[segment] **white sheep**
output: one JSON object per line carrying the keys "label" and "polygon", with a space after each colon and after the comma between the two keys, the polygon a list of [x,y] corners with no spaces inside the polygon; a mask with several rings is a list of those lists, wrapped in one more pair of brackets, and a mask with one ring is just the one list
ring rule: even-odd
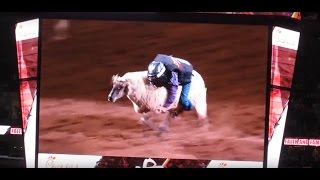
{"label": "white sheep", "polygon": [[[124,76],[114,75],[112,77],[112,88],[108,96],[108,101],[114,102],[125,95],[133,103],[134,111],[142,114],[141,121],[154,130],[169,131],[170,119],[176,115],[177,110],[182,107],[179,104],[180,94],[183,86],[179,86],[177,95],[175,101],[169,109],[166,117],[162,124],[158,127],[153,124],[150,119],[154,113],[159,113],[158,109],[164,104],[167,98],[167,91],[165,87],[156,87],[150,84],[147,78],[147,71],[140,71],[136,72],[129,72],[123,75]],[[207,112],[206,89],[204,81],[201,75],[197,71],[193,70],[192,81],[189,94],[189,98],[197,114],[199,119],[199,123],[202,124],[207,120]]]}

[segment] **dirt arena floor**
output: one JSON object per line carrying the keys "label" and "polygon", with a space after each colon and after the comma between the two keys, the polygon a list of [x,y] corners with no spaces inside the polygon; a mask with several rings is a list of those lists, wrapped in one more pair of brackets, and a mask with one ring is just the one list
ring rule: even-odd
{"label": "dirt arena floor", "polygon": [[[48,20],[43,22],[42,40],[40,118],[40,152],[47,153],[77,154],[113,156],[142,157],[154,157],[192,159],[244,160],[263,161],[264,141],[264,134],[265,94],[267,54],[267,28],[260,26],[220,25],[199,24],[135,22],[67,21]],[[171,132],[161,137],[156,136],[151,130],[144,132],[139,120],[140,116],[134,112],[132,105],[126,97],[114,103],[108,102],[106,97],[111,89],[110,81],[113,74],[123,74],[130,71],[146,70],[148,64],[158,53],[165,53],[190,60],[193,64],[195,69],[204,77],[208,91],[208,113],[210,122],[208,132],[196,126],[196,115],[191,112],[186,113],[172,123]]]}

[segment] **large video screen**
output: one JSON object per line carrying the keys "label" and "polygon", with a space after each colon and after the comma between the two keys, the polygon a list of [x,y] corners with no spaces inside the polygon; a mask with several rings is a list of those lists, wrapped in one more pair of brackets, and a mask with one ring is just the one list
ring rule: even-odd
{"label": "large video screen", "polygon": [[[129,158],[148,158],[167,160],[199,161],[204,160],[207,166],[215,160],[229,162],[243,162],[242,167],[250,166],[248,162],[257,163],[260,168],[264,159],[266,114],[268,52],[268,27],[260,25],[247,25],[200,23],[88,20],[43,19],[40,27],[41,35],[40,81],[39,98],[39,167],[51,165],[56,155],[88,155],[97,157],[105,160],[124,157]],[[155,71],[163,66],[149,67],[150,62],[162,59],[165,70],[156,83],[148,77],[148,70]],[[46,163],[41,163],[40,154],[48,154]],[[164,104],[169,99],[173,99],[171,106],[164,108]],[[190,109],[184,109],[187,100],[191,103]],[[174,98],[170,98],[171,94],[175,94]]]}

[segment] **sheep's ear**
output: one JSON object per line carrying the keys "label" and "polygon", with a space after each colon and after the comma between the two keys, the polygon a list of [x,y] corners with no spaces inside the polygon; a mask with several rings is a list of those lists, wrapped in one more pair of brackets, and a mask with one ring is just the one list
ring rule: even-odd
{"label": "sheep's ear", "polygon": [[113,81],[118,78],[118,74],[112,76],[112,81]]}
{"label": "sheep's ear", "polygon": [[129,81],[130,80],[126,79],[124,81],[127,86],[129,82]]}
{"label": "sheep's ear", "polygon": [[112,83],[116,81],[119,76],[118,74],[114,75],[113,75],[111,79]]}
{"label": "sheep's ear", "polygon": [[122,77],[118,76],[118,80],[117,78],[118,81],[126,83],[127,81],[128,80],[124,77]]}

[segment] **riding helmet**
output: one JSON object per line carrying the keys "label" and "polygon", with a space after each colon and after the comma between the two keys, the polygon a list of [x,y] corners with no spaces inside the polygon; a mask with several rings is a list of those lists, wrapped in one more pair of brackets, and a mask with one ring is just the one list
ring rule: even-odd
{"label": "riding helmet", "polygon": [[159,78],[162,74],[163,75],[166,69],[164,64],[161,62],[155,61],[153,61],[149,64],[148,69],[148,73],[147,75],[149,79]]}

